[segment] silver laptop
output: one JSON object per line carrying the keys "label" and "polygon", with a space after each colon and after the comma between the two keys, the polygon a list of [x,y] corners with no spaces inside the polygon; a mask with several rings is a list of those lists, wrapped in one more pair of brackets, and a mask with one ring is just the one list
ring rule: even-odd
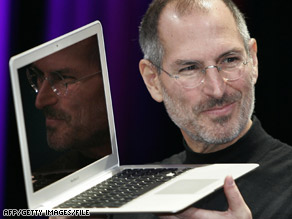
{"label": "silver laptop", "polygon": [[256,168],[259,164],[233,164],[191,165],[143,165],[123,166],[119,165],[119,159],[106,59],[104,42],[101,23],[96,21],[78,29],[11,58],[10,63],[10,69],[14,100],[21,151],[27,199],[29,208],[42,210],[70,208],[77,209],[82,208],[97,213],[134,212],[176,212],[185,208],[221,187],[227,175],[232,175],[235,179]]}

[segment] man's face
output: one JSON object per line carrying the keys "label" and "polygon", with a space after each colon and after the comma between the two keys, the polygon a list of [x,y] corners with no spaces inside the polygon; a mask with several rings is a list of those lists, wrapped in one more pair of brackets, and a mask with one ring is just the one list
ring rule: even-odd
{"label": "man's face", "polygon": [[[35,106],[39,109],[43,111],[46,118],[47,140],[50,147],[56,150],[61,150],[70,148],[81,149],[85,149],[91,147],[97,147],[98,141],[102,141],[103,136],[109,137],[106,135],[108,128],[107,117],[101,72],[77,83],[68,85],[68,93],[64,96],[58,96],[52,89],[49,82],[45,79],[40,87],[35,102]],[[68,77],[76,79],[98,72],[100,69],[98,62],[94,63],[90,63],[89,52],[90,45],[77,45],[63,50],[38,61],[34,63],[34,67],[43,72],[46,77],[53,72],[59,71],[64,77]]]}
{"label": "man's face", "polygon": [[250,117],[253,111],[254,97],[254,86],[257,76],[257,71],[253,65],[253,60],[249,58],[245,50],[243,41],[240,36],[231,13],[221,1],[216,1],[213,8],[208,12],[193,11],[185,15],[178,15],[171,4],[166,7],[162,13],[159,23],[159,36],[164,48],[164,55],[162,68],[169,72],[177,72],[191,65],[186,63],[203,63],[204,66],[217,65],[218,60],[225,54],[230,53],[236,53],[244,56],[248,59],[249,63],[245,66],[242,77],[235,81],[224,81],[217,69],[213,68],[207,69],[204,83],[194,88],[185,88],[179,83],[179,79],[170,78],[167,74],[161,72],[160,79],[160,85],[164,103],[168,113],[171,118],[181,129],[186,140],[203,144],[204,145],[224,144],[233,140],[240,135],[250,122]]}

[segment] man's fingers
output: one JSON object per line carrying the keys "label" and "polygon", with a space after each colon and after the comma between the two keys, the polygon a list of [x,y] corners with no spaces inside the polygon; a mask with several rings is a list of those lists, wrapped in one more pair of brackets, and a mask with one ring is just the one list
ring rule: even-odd
{"label": "man's fingers", "polygon": [[225,179],[224,186],[224,192],[226,196],[229,205],[229,209],[232,210],[237,210],[235,209],[239,207],[237,206],[241,206],[245,205],[245,203],[234,181],[232,177],[231,176],[227,176]]}
{"label": "man's fingers", "polygon": [[[224,192],[226,196],[228,203],[229,207],[228,211],[232,211],[232,215],[237,215],[242,217],[239,218],[249,218],[249,215],[251,219],[251,213],[242,196],[232,177],[233,176],[228,176],[225,178],[224,187]],[[244,212],[248,215],[242,215],[242,212]]]}
{"label": "man's fingers", "polygon": [[160,216],[160,219],[226,219],[228,214],[227,212],[223,212],[207,210],[190,207],[182,212],[177,214]]}
{"label": "man's fingers", "polygon": [[189,215],[191,215],[191,217],[184,217],[184,218],[201,219],[226,219],[226,212],[215,211],[202,209],[193,208],[192,208],[190,213],[189,211]]}

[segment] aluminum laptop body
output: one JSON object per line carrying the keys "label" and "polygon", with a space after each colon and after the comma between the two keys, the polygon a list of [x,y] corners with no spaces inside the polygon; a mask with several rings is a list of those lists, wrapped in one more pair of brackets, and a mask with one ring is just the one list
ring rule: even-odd
{"label": "aluminum laptop body", "polygon": [[[171,168],[182,169],[187,167],[192,169],[185,172],[125,204],[119,207],[101,207],[89,208],[91,213],[140,212],[178,212],[216,190],[222,187],[226,175],[232,175],[235,179],[247,173],[257,167],[257,164],[217,164],[196,166],[192,165],[144,165],[120,166],[114,121],[104,42],[101,24],[98,20],[83,27],[15,56],[10,59],[10,69],[20,145],[28,207],[32,209],[54,209],[62,203],[97,184],[106,180],[124,169]],[[80,155],[72,154],[68,155],[64,150],[51,149],[48,142],[54,140],[47,136],[49,132],[48,127],[55,124],[63,125],[62,121],[50,121],[50,116],[61,120],[68,117],[57,118],[56,114],[48,113],[46,119],[43,112],[46,100],[56,98],[52,96],[41,100],[40,96],[45,86],[49,87],[50,96],[62,94],[61,98],[68,98],[77,89],[81,89],[82,83],[90,83],[97,78],[101,78],[95,87],[103,86],[101,94],[104,101],[105,114],[100,114],[106,119],[108,147],[103,151],[101,156],[91,157],[88,161],[79,165],[78,159],[84,161],[83,157],[73,160]],[[99,55],[99,60],[95,60],[99,69],[96,75],[88,73],[85,79],[81,76],[74,79],[74,83],[68,82],[63,91],[57,86],[59,76],[50,76],[42,75],[42,80],[36,78],[42,74],[40,69],[36,68],[38,61],[61,54],[65,50],[85,41],[90,38],[96,42],[96,51],[90,51]],[[38,185],[39,182],[43,182],[40,177],[54,175],[55,179],[44,185]],[[64,159],[68,161],[69,168],[61,167],[65,163]],[[77,48],[72,52],[81,53]],[[42,83],[42,87],[38,87],[38,83]],[[35,89],[39,89],[36,96]],[[64,131],[60,128],[59,132]],[[44,67],[52,67],[48,65]]]}

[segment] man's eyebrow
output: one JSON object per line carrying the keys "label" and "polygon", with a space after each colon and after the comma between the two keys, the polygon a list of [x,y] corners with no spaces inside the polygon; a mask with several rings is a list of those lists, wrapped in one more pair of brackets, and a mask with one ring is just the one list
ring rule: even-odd
{"label": "man's eyebrow", "polygon": [[185,60],[179,59],[175,61],[174,64],[178,66],[184,66],[198,64],[200,63],[200,61],[194,60]]}
{"label": "man's eyebrow", "polygon": [[236,54],[238,55],[242,55],[244,51],[242,48],[234,48],[232,49],[231,49],[225,52],[218,56],[217,60],[218,60],[223,57],[230,55]]}
{"label": "man's eyebrow", "polygon": [[[53,70],[50,70],[48,73],[52,74],[57,73],[61,74],[72,73],[76,72],[74,69],[66,67],[66,68],[57,69]],[[33,62],[30,66],[31,68],[35,69],[40,72],[45,73],[37,67],[36,66]]]}
{"label": "man's eyebrow", "polygon": [[[186,59],[187,60],[181,59],[177,59],[174,63],[173,65],[180,66],[186,66],[190,65],[201,64],[202,62],[198,60],[194,60],[188,59],[190,60]],[[217,61],[223,57],[234,54],[243,54],[243,50],[244,51],[242,48],[238,48],[236,47],[224,52],[217,57],[216,60]]]}
{"label": "man's eyebrow", "polygon": [[54,73],[64,74],[68,73],[72,73],[77,72],[70,68],[61,68],[63,69],[58,69],[49,71],[49,73],[53,74]]}

